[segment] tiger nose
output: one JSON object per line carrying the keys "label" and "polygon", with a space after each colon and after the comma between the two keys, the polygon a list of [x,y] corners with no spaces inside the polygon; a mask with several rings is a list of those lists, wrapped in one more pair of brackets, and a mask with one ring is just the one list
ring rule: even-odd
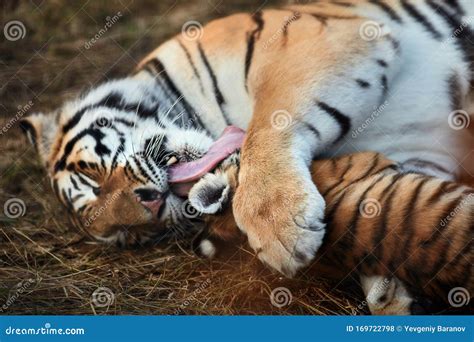
{"label": "tiger nose", "polygon": [[164,205],[163,205],[167,195],[167,193],[161,193],[154,189],[146,188],[140,188],[133,191],[137,196],[137,201],[139,202],[153,214],[153,216],[158,218],[160,215],[160,208],[164,208]]}

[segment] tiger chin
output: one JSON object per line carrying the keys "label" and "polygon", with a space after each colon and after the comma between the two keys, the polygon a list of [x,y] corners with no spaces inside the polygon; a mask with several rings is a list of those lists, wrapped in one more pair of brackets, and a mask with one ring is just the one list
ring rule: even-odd
{"label": "tiger chin", "polygon": [[[474,258],[472,246],[473,236],[474,190],[465,186],[424,175],[402,172],[398,164],[377,153],[362,152],[330,160],[321,160],[313,162],[311,169],[313,180],[321,190],[328,205],[326,212],[328,230],[323,244],[310,268],[304,272],[339,281],[351,275],[358,276],[370,313],[380,315],[400,315],[434,313],[455,307],[453,291],[462,288],[470,294],[474,293],[474,276],[471,269]],[[194,246],[196,253],[210,259],[246,241],[245,236],[239,229],[233,217],[232,198],[239,184],[238,179],[240,153],[235,153],[223,162],[213,173],[209,173],[191,188],[189,198],[192,205],[203,214],[207,229],[196,238]],[[305,229],[312,229],[311,222],[300,221],[299,225]],[[473,307],[466,304],[456,312],[463,313]]]}

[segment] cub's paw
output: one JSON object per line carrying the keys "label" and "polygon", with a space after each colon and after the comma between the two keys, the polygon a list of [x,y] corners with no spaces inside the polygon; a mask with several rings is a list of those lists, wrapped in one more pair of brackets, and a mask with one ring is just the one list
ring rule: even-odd
{"label": "cub's paw", "polygon": [[279,182],[275,187],[271,188],[264,184],[261,188],[257,185],[249,186],[240,186],[235,195],[233,204],[236,221],[240,229],[247,234],[249,244],[256,252],[260,260],[279,272],[289,277],[293,277],[298,270],[310,264],[322,243],[325,231],[324,216],[325,202],[312,182],[304,187],[299,187],[291,181],[286,184]]}

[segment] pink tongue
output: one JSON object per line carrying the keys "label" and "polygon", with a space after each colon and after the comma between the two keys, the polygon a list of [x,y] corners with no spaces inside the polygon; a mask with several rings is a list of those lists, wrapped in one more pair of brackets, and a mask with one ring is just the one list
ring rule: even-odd
{"label": "pink tongue", "polygon": [[177,164],[170,167],[169,172],[169,183],[184,183],[193,181],[200,178],[213,169],[223,160],[233,153],[242,146],[245,135],[246,132],[235,126],[227,126],[222,134],[211,146],[206,154],[200,159],[190,162]]}

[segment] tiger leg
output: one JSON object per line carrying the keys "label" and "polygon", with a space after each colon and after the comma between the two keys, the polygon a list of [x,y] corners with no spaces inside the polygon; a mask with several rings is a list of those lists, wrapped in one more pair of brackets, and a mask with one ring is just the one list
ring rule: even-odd
{"label": "tiger leg", "polygon": [[[303,63],[295,68],[295,64],[287,64],[285,60],[297,59],[304,55],[313,55],[315,51],[301,51],[302,44],[293,50],[299,56],[291,56],[269,63],[269,71],[262,67],[254,81],[250,76],[249,81],[256,90],[253,116],[248,128],[246,140],[242,149],[239,185],[232,204],[237,224],[242,231],[247,234],[250,245],[257,253],[260,260],[274,269],[288,276],[294,276],[299,269],[308,265],[314,257],[321,244],[325,231],[324,217],[325,203],[313,181],[309,169],[312,160],[330,147],[343,142],[352,125],[358,122],[382,102],[386,94],[386,89],[398,69],[395,59],[396,50],[388,32],[375,42],[361,42],[360,49],[348,60],[337,50],[327,54],[327,59],[320,58],[314,66]],[[361,22],[355,21],[345,25],[355,25],[336,38],[342,42],[336,48],[344,46],[344,40],[354,40]],[[382,69],[376,61],[382,59],[390,66]],[[329,51],[336,46],[329,44],[318,48]],[[365,87],[365,82],[382,86]],[[315,73],[312,79],[308,71]],[[359,77],[364,77],[365,81],[361,83]]]}

